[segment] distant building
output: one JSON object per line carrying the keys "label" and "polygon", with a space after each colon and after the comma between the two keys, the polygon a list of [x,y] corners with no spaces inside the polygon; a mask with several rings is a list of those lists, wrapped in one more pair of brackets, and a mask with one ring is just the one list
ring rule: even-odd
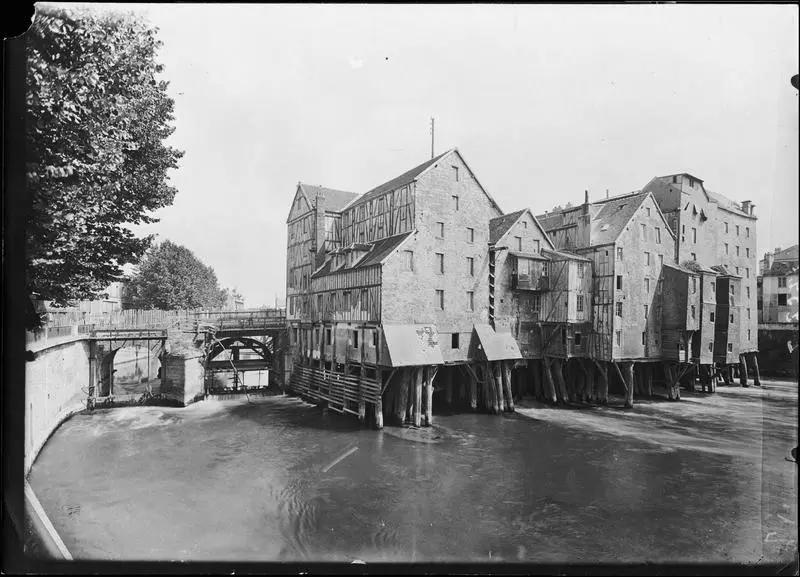
{"label": "distant building", "polygon": [[37,301],[36,306],[39,311],[47,313],[56,323],[59,317],[63,317],[73,319],[76,315],[85,316],[94,316],[108,314],[122,309],[126,303],[124,292],[125,281],[119,281],[111,283],[105,292],[95,299],[77,301],[73,306],[67,307],[53,307],[49,301]]}
{"label": "distant building", "polygon": [[798,244],[784,250],[777,248],[772,252],[767,252],[760,264],[762,275],[760,279],[759,302],[759,323],[798,323],[800,319],[800,298],[799,285],[800,263],[798,257]]}

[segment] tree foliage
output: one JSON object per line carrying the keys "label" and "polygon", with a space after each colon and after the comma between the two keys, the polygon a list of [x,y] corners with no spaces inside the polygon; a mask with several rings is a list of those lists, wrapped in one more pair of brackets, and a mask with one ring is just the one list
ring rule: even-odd
{"label": "tree foliage", "polygon": [[149,212],[171,204],[176,190],[168,184],[167,170],[175,167],[183,153],[163,143],[173,131],[173,100],[166,95],[167,83],[156,78],[162,67],[156,62],[157,32],[132,15],[90,13],[39,5],[34,23],[27,35],[26,152],[27,193],[32,203],[26,225],[27,288],[32,297],[51,301],[56,305],[66,305],[75,300],[90,299],[121,277],[123,264],[136,263],[150,245],[152,237],[138,238],[126,225],[156,222]]}
{"label": "tree foliage", "polygon": [[137,273],[133,275],[127,286],[127,297],[135,309],[161,309],[165,310],[221,307],[226,301],[227,291],[219,287],[217,278],[213,268],[205,265],[187,248],[166,240],[160,244],[154,246],[147,252],[142,260]]}

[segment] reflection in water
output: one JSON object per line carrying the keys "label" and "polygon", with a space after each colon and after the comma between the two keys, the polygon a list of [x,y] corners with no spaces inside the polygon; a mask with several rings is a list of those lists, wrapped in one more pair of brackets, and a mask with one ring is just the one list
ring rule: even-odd
{"label": "reflection in water", "polygon": [[[585,414],[556,409],[523,409],[541,417],[458,414],[437,417],[435,427],[417,430],[390,427],[378,432],[360,428],[355,419],[321,411],[292,398],[276,397],[245,401],[203,402],[184,409],[137,407],[76,416],[61,427],[42,452],[30,475],[33,486],[68,546],[84,557],[139,559],[189,559],[379,561],[463,561],[594,562],[704,560],[747,561],[762,555],[762,449],[713,452],[683,446],[665,452],[654,444],[653,420],[628,418],[626,412]],[[770,405],[774,418],[789,424],[779,433],[796,445],[796,432],[791,426],[796,396],[783,405]],[[775,470],[773,502],[795,503],[793,478]],[[726,425],[731,442],[738,450],[752,432],[747,426],[739,432],[735,421]],[[791,532],[776,532],[790,552],[796,539]],[[626,434],[605,430],[624,417]],[[576,418],[590,425],[582,428],[561,422]],[[781,514],[796,523],[796,513],[787,508]],[[704,427],[718,425],[706,414]],[[664,411],[680,411],[677,402]]]}

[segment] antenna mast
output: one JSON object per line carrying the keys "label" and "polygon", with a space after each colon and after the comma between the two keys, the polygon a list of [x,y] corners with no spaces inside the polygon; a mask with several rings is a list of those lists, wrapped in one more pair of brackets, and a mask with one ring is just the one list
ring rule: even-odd
{"label": "antenna mast", "polygon": [[434,157],[434,119],[435,118],[431,117],[430,129],[431,135],[431,159],[435,158]]}

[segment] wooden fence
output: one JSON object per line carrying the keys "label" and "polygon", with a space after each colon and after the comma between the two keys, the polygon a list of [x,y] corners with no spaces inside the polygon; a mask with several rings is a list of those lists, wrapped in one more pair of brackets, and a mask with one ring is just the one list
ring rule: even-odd
{"label": "wooden fence", "polygon": [[295,365],[288,389],[317,401],[327,401],[331,408],[345,412],[351,413],[358,416],[358,405],[361,401],[372,404],[376,403],[381,397],[381,384],[378,380],[362,377],[349,376],[339,373],[299,365]]}

